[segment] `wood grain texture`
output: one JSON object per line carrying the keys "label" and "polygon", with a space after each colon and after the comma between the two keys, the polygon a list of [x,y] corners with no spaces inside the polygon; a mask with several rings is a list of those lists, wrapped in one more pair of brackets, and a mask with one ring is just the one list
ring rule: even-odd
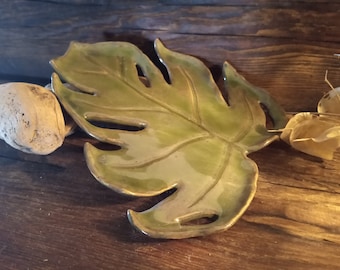
{"label": "wood grain texture", "polygon": [[[285,144],[278,142],[249,156],[258,163],[260,173],[257,193],[251,205],[242,218],[229,231],[204,237],[177,241],[169,241],[150,239],[132,228],[126,218],[126,209],[144,210],[162,198],[140,199],[122,196],[102,186],[92,177],[85,164],[82,146],[85,141],[94,141],[79,132],[66,139],[62,148],[47,156],[37,156],[21,153],[0,142],[0,269],[209,269],[340,269],[340,150],[333,161],[324,161],[295,151]],[[159,36],[169,49],[199,57],[210,67],[216,80],[222,85],[221,68],[223,61],[228,60],[251,82],[268,90],[287,111],[315,110],[317,101],[330,88],[323,82],[325,71],[329,69],[329,79],[334,86],[340,86],[340,60],[332,55],[339,52],[340,30],[338,15],[340,3],[321,0],[303,1],[246,0],[236,1],[181,1],[150,1],[70,0],[36,1],[2,0],[0,4],[0,82],[23,81],[43,84],[48,82],[52,71],[47,61],[64,53],[70,41],[92,42],[124,40],[136,44],[155,60],[152,41]]]}
{"label": "wood grain texture", "polygon": [[[275,97],[280,96],[282,105],[288,110],[312,110],[317,100],[329,88],[323,81],[325,70],[329,69],[331,82],[340,84],[339,61],[332,56],[338,49],[339,42],[337,12],[340,8],[340,3],[326,4],[317,2],[311,3],[296,1],[289,1],[284,4],[262,1],[255,5],[233,4],[221,6],[217,5],[209,6],[189,4],[181,6],[169,2],[163,5],[157,2],[126,4],[116,1],[104,1],[95,5],[90,5],[90,1],[33,1],[4,0],[0,4],[3,15],[0,19],[0,78],[9,75],[16,79],[22,76],[49,79],[52,70],[48,63],[51,59],[63,54],[72,40],[83,42],[94,42],[112,40],[124,40],[135,43],[148,52],[152,49],[152,41],[156,38],[161,38],[170,49],[200,57],[210,66],[221,67],[224,60],[228,60],[251,82],[266,89]],[[310,91],[312,98],[303,94]]]}

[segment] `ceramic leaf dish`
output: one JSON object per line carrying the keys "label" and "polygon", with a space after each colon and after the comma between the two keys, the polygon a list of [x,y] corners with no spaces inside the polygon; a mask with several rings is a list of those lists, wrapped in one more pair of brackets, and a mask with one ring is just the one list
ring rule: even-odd
{"label": "ceramic leaf dish", "polygon": [[[163,75],[150,59],[134,45],[124,42],[107,42],[92,44],[72,43],[65,55],[50,61],[56,72],[52,77],[52,88],[63,106],[81,128],[99,141],[117,145],[121,149],[113,151],[101,150],[88,143],[84,147],[87,164],[94,177],[101,183],[117,192],[134,196],[155,196],[170,190],[175,190],[172,194],[151,208],[141,212],[127,211],[129,221],[138,229],[151,237],[175,239],[200,236],[225,230],[232,226],[246,210],[254,197],[258,175],[257,165],[246,155],[266,146],[278,137],[266,130],[266,117],[260,103],[264,104],[274,122],[275,128],[283,128],[286,122],[286,116],[284,112],[266,92],[250,84],[228,63],[224,64],[223,69],[228,97],[227,102],[222,96],[208,68],[197,58],[168,50],[160,41],[155,40],[155,49],[161,62],[166,66],[170,81],[165,80]],[[116,125],[116,128],[95,125],[96,122]],[[74,87],[69,89],[60,78]]]}

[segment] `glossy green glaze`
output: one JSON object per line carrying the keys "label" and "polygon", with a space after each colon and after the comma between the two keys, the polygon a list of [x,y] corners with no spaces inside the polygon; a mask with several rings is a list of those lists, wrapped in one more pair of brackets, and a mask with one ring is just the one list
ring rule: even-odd
{"label": "glossy green glaze", "polygon": [[[207,67],[196,58],[171,51],[164,47],[160,40],[155,40],[156,52],[168,71],[171,83],[167,83],[159,69],[133,44],[122,42],[109,42],[93,44],[72,43],[65,55],[50,62],[60,76],[80,91],[75,91],[64,87],[57,74],[53,74],[53,89],[64,107],[82,129],[99,140],[121,146],[121,150],[113,151],[100,150],[89,144],[85,144],[85,155],[89,169],[97,180],[110,188],[119,192],[135,196],[153,196],[174,188],[177,190],[155,206],[143,212],[128,211],[128,217],[131,223],[144,233],[152,237],[167,238],[184,238],[204,235],[224,230],[232,226],[248,207],[255,193],[258,170],[256,164],[246,156],[249,152],[261,149],[276,138],[265,129],[266,117],[259,104],[259,99],[269,102],[269,111],[273,112],[275,123],[284,123],[285,116],[267,94],[250,85],[228,64],[224,64],[224,73],[228,78],[228,105],[224,100]],[[131,131],[123,129],[105,128],[94,125],[94,121],[99,121],[140,127],[138,131]],[[141,68],[143,74],[138,74],[136,66]],[[209,221],[201,224],[206,217]]]}

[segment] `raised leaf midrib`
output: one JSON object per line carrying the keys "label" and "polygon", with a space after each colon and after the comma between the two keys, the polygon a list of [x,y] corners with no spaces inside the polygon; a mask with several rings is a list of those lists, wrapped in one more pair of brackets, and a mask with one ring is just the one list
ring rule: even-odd
{"label": "raised leaf midrib", "polygon": [[188,206],[189,208],[194,206],[195,205],[205,197],[207,193],[209,193],[217,184],[220,181],[224,171],[226,170],[231,156],[231,143],[225,143],[224,147],[224,151],[222,151],[226,154],[223,157],[221,164],[216,171],[216,172],[212,178],[215,180],[201,193],[203,194],[198,195],[192,203]]}
{"label": "raised leaf midrib", "polygon": [[125,165],[116,163],[115,165],[111,164],[112,169],[113,168],[126,169],[134,168],[138,168],[146,166],[163,159],[169,156],[173,153],[184,147],[189,144],[203,140],[209,138],[211,138],[210,134],[204,134],[206,135],[202,135],[185,140],[180,143],[173,145],[166,150],[169,150],[164,153],[164,151],[160,152],[158,156],[153,156],[152,158],[138,162],[134,162],[131,164],[127,164]]}
{"label": "raised leaf midrib", "polygon": [[202,120],[200,114],[198,103],[198,100],[196,88],[191,78],[187,72],[182,68],[180,66],[180,70],[185,76],[185,77],[189,83],[189,85],[190,89],[189,89],[191,96],[192,107],[194,116],[194,119],[196,119],[198,125],[202,125]]}

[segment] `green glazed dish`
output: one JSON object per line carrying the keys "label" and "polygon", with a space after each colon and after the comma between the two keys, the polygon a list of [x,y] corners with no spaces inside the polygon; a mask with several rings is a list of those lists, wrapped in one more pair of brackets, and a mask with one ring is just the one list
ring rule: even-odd
{"label": "green glazed dish", "polygon": [[[150,59],[134,45],[124,42],[106,42],[94,44],[72,43],[65,55],[50,61],[56,72],[52,77],[52,89],[67,111],[81,128],[89,134],[100,141],[119,146],[119,150],[106,151],[98,149],[89,143],[85,144],[85,154],[88,167],[95,178],[104,185],[118,192],[134,196],[155,196],[170,190],[175,190],[171,195],[146,211],[140,212],[128,210],[127,214],[130,222],[138,229],[151,237],[176,239],[200,236],[225,230],[232,226],[243,214],[254,197],[258,175],[257,165],[247,157],[248,153],[261,149],[278,137],[266,130],[266,116],[259,103],[265,104],[276,128],[283,128],[286,123],[285,113],[266,92],[249,84],[228,62],[224,64],[223,69],[228,95],[227,102],[222,96],[208,68],[199,60],[194,57],[174,52],[166,48],[160,40],[155,40],[155,49],[161,62],[166,66],[171,83],[165,80],[163,75]],[[60,77],[77,89],[67,88],[62,82]],[[110,128],[95,123],[107,123]]]}

